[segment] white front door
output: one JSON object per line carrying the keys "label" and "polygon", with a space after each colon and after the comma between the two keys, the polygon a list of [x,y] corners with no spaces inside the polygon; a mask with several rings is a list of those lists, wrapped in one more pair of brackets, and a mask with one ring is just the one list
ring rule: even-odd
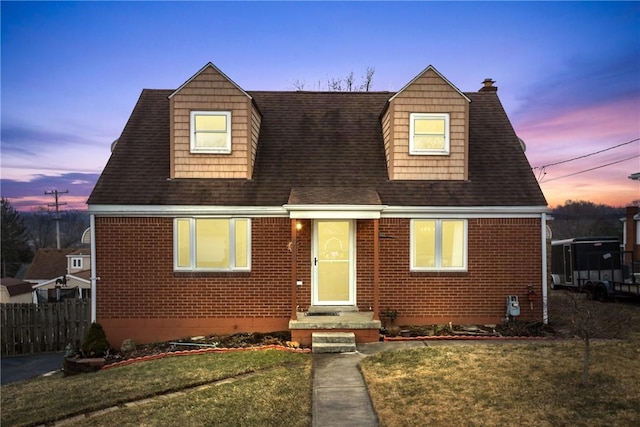
{"label": "white front door", "polygon": [[315,220],[314,225],[313,266],[313,305],[355,305],[354,276],[354,233],[354,222],[350,220]]}

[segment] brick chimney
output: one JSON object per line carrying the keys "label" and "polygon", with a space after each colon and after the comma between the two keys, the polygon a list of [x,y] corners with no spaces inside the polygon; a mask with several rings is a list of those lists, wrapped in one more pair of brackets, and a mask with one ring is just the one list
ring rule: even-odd
{"label": "brick chimney", "polygon": [[496,82],[490,78],[486,78],[483,82],[483,87],[479,90],[480,92],[485,91],[497,91],[498,87],[492,85]]}

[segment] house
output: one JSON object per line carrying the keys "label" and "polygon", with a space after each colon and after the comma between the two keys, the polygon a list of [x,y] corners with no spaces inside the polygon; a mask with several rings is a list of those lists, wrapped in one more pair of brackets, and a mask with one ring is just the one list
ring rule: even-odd
{"label": "house", "polygon": [[58,301],[62,298],[91,298],[91,284],[90,279],[91,275],[90,264],[91,253],[89,248],[70,248],[64,249],[44,248],[38,250],[29,268],[25,274],[24,279],[32,284],[34,294],[32,298],[33,302],[51,302]]}
{"label": "house", "polygon": [[23,280],[12,278],[2,278],[0,281],[0,303],[32,303],[32,284]]}
{"label": "house", "polygon": [[626,261],[631,261],[636,265],[635,272],[640,272],[640,206],[627,206],[625,210],[625,217],[621,219],[623,226],[623,249],[626,253],[625,258]]}
{"label": "house", "polygon": [[499,98],[493,81],[487,78],[478,92],[462,92],[430,65],[398,92],[304,92],[246,91],[210,62],[175,90],[143,90],[88,201],[93,229],[93,253],[96,270],[94,319],[103,326],[112,344],[130,337],[141,343],[216,333],[291,330],[293,339],[308,345],[312,331],[323,329],[354,331],[359,342],[377,341],[383,313],[397,310],[396,324],[496,324],[505,319],[507,295],[515,295],[523,301],[520,320],[546,320],[546,226],[547,204]]}

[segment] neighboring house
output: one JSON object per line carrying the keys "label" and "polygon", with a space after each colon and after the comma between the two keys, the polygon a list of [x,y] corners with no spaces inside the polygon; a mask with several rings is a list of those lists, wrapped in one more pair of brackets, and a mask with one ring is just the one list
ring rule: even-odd
{"label": "neighboring house", "polygon": [[627,260],[633,259],[631,260],[638,265],[634,271],[640,274],[640,207],[636,206],[627,206],[625,212],[625,216],[622,220],[623,224],[623,250],[629,254]]}
{"label": "neighboring house", "polygon": [[32,284],[23,280],[12,278],[2,278],[0,281],[0,303],[32,303]]}
{"label": "neighboring house", "polygon": [[[463,93],[430,65],[398,92],[302,92],[245,91],[210,62],[176,90],[143,90],[136,105],[88,202],[92,223],[97,282],[94,317],[103,327],[114,345],[127,338],[145,342],[216,333],[291,330],[293,339],[307,345],[314,329],[354,330],[358,341],[378,341],[381,316],[388,309],[397,311],[396,324],[496,324],[505,319],[507,295],[517,295],[522,302],[521,320],[546,320],[546,226],[547,204],[490,78],[478,92]],[[304,316],[321,312],[351,312],[350,316]]]}
{"label": "neighboring house", "polygon": [[38,250],[29,268],[25,274],[24,280],[31,282],[34,291],[33,302],[47,302],[58,301],[62,298],[90,298],[91,294],[90,269],[91,253],[89,248],[81,248],[59,249],[47,248]]}

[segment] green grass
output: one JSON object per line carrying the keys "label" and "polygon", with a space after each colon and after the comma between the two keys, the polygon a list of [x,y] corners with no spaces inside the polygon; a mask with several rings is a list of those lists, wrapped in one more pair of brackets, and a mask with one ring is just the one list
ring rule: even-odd
{"label": "green grass", "polygon": [[583,387],[580,383],[582,346],[576,342],[520,345],[493,345],[489,344],[432,346],[408,351],[386,352],[369,357],[360,364],[382,426],[439,425],[478,426],[518,425],[523,426],[581,426],[640,425],[640,347],[631,343],[599,342],[593,346],[591,386]]}
{"label": "green grass", "polygon": [[[120,410],[87,420],[92,425],[170,425],[186,424],[184,417],[192,412],[204,416],[214,416],[206,423],[212,425],[225,420],[234,420],[235,425],[255,425],[253,420],[262,420],[269,425],[291,425],[289,421],[279,423],[280,415],[287,416],[293,409],[296,418],[309,424],[311,409],[311,392],[310,359],[308,355],[268,350],[265,351],[217,353],[167,358],[133,364],[78,376],[64,377],[61,374],[8,385],[2,387],[0,424],[10,426],[36,425],[133,401],[186,389],[251,372],[256,374],[231,384],[209,387],[150,403]],[[168,408],[165,412],[153,408],[157,405]],[[250,404],[246,404],[248,396],[253,396]],[[291,401],[298,402],[291,409]],[[181,419],[181,423],[171,421]]]}
{"label": "green grass", "polygon": [[162,399],[81,420],[74,424],[80,426],[183,426],[187,425],[228,426],[311,426],[311,391],[309,385],[310,363],[292,368],[281,367],[229,384],[211,386]]}
{"label": "green grass", "polygon": [[[532,342],[527,344],[488,344],[456,345],[441,343],[411,350],[383,352],[364,359],[360,366],[382,426],[554,426],[640,426],[640,306],[628,304],[605,304],[585,300],[584,295],[578,295],[583,307],[617,314],[617,325],[607,325],[611,320],[609,316],[601,316],[602,326],[622,326],[624,339],[592,340],[589,385],[583,387],[581,380],[585,344],[581,340]],[[551,294],[550,304],[552,324],[557,328],[571,328],[571,317],[562,293],[558,291]]]}

